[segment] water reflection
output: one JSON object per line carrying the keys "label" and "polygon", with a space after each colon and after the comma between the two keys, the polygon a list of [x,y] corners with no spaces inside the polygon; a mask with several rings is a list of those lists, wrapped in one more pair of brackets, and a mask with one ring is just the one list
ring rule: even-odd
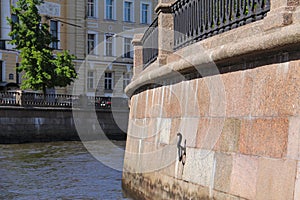
{"label": "water reflection", "polygon": [[[54,143],[23,144],[17,145],[0,145],[0,199],[128,199],[123,196],[121,186],[121,182],[122,172],[114,170],[104,165],[91,156],[80,142],[58,142]],[[114,156],[107,152],[108,156],[112,162],[122,163],[123,158]],[[126,142],[117,142],[119,148],[124,148]],[[106,145],[104,140],[102,145]]]}

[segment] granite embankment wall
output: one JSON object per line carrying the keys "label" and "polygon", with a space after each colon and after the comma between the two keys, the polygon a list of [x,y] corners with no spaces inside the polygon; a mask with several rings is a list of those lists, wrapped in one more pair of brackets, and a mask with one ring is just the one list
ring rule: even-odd
{"label": "granite embankment wall", "polygon": [[[139,199],[211,199],[222,200],[226,199],[279,200],[300,200],[300,50],[300,2],[288,0],[271,0],[271,10],[264,19],[212,37],[185,47],[175,52],[163,55],[145,69],[141,64],[141,46],[135,47],[135,63],[136,73],[132,82],[125,90],[131,98],[131,105],[122,183],[124,190]],[[164,45],[166,40],[159,38],[159,46]],[[171,21],[158,24],[171,24]],[[164,12],[158,15],[164,17]],[[138,45],[138,41],[133,42]]]}
{"label": "granite embankment wall", "polygon": [[[275,64],[254,69],[187,81],[142,92],[132,97],[132,108],[128,133],[123,182],[124,188],[144,199],[207,199],[211,198],[220,199],[294,199],[300,199],[300,136],[300,97],[300,61],[293,61],[280,64]],[[182,147],[186,138],[186,160],[184,165],[178,160],[177,151],[177,133],[183,134]],[[218,86],[220,79],[223,83],[224,94]]]}
{"label": "granite embankment wall", "polygon": [[75,109],[67,108],[29,107],[3,107],[0,108],[0,143],[5,144],[13,143],[36,142],[57,141],[80,140],[90,140],[107,138],[118,139],[125,139],[126,135],[123,126],[126,126],[128,119],[128,109],[114,111],[102,109],[103,110]]}

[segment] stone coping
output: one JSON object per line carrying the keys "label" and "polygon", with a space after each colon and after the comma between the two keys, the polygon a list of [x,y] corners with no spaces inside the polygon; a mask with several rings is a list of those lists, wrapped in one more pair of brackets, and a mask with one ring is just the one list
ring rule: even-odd
{"label": "stone coping", "polygon": [[226,32],[196,43],[179,50],[169,55],[167,64],[162,66],[157,66],[159,65],[156,61],[140,74],[126,87],[125,92],[130,98],[137,89],[148,84],[155,83],[155,81],[171,75],[177,72],[190,69],[194,67],[221,61],[244,55],[246,55],[270,51],[277,48],[293,44],[300,44],[300,26],[298,22],[287,26],[279,27],[269,30],[264,29],[264,25],[266,19],[259,21]]}

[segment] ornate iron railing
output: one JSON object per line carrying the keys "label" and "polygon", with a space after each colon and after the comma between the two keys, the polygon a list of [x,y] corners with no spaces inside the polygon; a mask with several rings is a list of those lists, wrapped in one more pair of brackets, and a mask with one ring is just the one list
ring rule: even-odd
{"label": "ornate iron railing", "polygon": [[12,105],[10,106],[18,105],[20,104],[18,96],[20,94],[16,92],[1,92],[0,95],[0,105]]}
{"label": "ornate iron railing", "polygon": [[48,94],[44,95],[40,93],[26,92],[0,92],[0,106],[17,106],[32,107],[30,106],[39,107],[91,107],[95,106],[95,108],[110,108],[113,102],[115,107],[128,107],[127,99],[123,98],[113,98],[109,97],[95,96],[75,95],[59,94]]}
{"label": "ornate iron railing", "polygon": [[270,9],[270,0],[179,0],[173,4],[172,9],[174,17],[174,29],[175,33],[174,40],[174,48],[175,50],[217,34],[233,29],[248,23],[262,19]]}
{"label": "ornate iron railing", "polygon": [[145,68],[151,63],[156,60],[156,59],[158,55],[158,22],[157,17],[148,28],[145,32],[141,40],[143,47],[143,60],[144,68]]}

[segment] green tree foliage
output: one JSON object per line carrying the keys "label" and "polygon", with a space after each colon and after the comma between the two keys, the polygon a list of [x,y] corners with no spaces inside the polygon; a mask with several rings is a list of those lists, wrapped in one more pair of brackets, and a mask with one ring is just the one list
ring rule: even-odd
{"label": "green tree foliage", "polygon": [[74,64],[72,61],[75,57],[74,55],[70,55],[67,51],[59,52],[54,55],[53,50],[50,46],[51,42],[57,41],[56,38],[52,37],[49,31],[49,25],[46,23],[42,23],[42,18],[39,13],[37,6],[43,3],[43,0],[18,0],[16,7],[12,7],[12,14],[15,14],[18,18],[18,22],[13,22],[12,19],[7,19],[13,30],[9,34],[12,38],[11,44],[15,45],[20,52],[21,59],[21,63],[17,70],[20,72],[24,72],[24,80],[20,88],[25,89],[30,88],[34,90],[43,90],[45,95],[46,88],[52,88],[57,86],[64,87],[71,84],[77,76]]}

